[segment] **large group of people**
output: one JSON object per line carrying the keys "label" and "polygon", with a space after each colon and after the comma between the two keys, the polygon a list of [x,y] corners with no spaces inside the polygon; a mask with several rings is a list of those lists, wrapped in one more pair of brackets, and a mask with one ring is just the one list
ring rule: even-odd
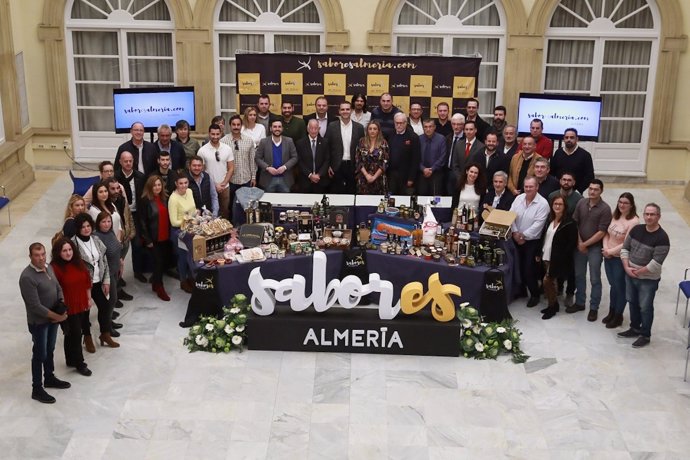
{"label": "large group of people", "polygon": [[654,298],[670,239],[659,225],[661,210],[655,203],[646,204],[640,225],[633,194],[622,193],[613,211],[601,197],[605,184],[595,177],[591,155],[578,144],[577,129],[569,128],[563,133],[563,146],[554,152],[553,141],[543,134],[543,120],[532,119],[529,134],[519,139],[515,125],[508,123],[506,107],[497,106],[490,123],[478,116],[479,101],[470,98],[464,112],[451,114],[449,105],[443,101],[435,107],[437,119],[424,118],[422,105],[413,102],[407,115],[396,106],[390,93],[383,93],[376,108],[368,112],[366,95],[358,94],[337,103],[337,116],[329,112],[329,102],[324,96],[315,100],[315,113],[299,118],[291,102],[282,102],[280,115],[270,112],[270,97],[261,94],[255,105],[226,120],[221,116],[213,117],[203,143],[191,137],[188,121],[158,127],[156,143],[144,140],[144,125],[133,123],[130,139],[119,147],[113,160],[99,163],[100,180],[82,196],[74,195],[67,202],[63,226],[53,239],[50,264],[46,263],[46,249],[39,243],[30,245],[30,265],[21,273],[20,284],[34,345],[32,362],[33,398],[47,404],[56,400],[43,389],[70,387],[54,375],[53,352],[58,325],[63,325],[66,364],[85,376],[92,375],[84,359],[82,344],[88,353],[96,353],[96,344],[91,336],[90,307],[96,306],[100,346],[118,348],[118,308],[133,297],[124,290],[125,257],[131,249],[133,279],[150,284],[153,292],[163,302],[171,299],[163,284],[166,273],[179,279],[182,291],[193,292],[195,266],[189,249],[177,239],[185,216],[204,211],[233,220],[233,198],[239,188],[260,186],[266,192],[451,195],[453,207],[465,206],[481,217],[482,211],[497,209],[516,212],[512,232],[521,279],[518,295],[528,296],[527,307],[539,305],[541,292],[548,302],[541,318],[550,319],[560,311],[559,296],[563,295],[567,314],[586,310],[589,287],[589,321],[597,321],[602,294],[601,262],[611,287],[609,313],[602,319],[608,329],[621,326],[626,303],[630,305],[630,328],[618,335],[637,338],[634,347],[646,346],[650,340]]}

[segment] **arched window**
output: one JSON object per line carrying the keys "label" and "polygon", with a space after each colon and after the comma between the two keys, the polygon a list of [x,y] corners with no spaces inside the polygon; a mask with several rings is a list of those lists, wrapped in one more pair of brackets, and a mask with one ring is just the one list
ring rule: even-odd
{"label": "arched window", "polygon": [[451,56],[480,54],[482,58],[479,76],[479,88],[480,114],[493,117],[493,108],[502,101],[503,69],[498,65],[504,61],[505,47],[504,43],[505,29],[505,21],[502,6],[498,0],[403,0],[393,26],[393,51],[402,54],[431,54]]}
{"label": "arched window", "polygon": [[324,23],[318,2],[310,0],[221,0],[215,26],[217,40],[216,47],[218,59],[218,83],[217,106],[220,113],[226,116],[237,111],[236,73],[235,56],[237,51],[266,52],[301,52],[316,53],[325,51],[325,34]]}
{"label": "arched window", "polygon": [[[173,28],[170,12],[164,0],[74,0],[68,3],[66,14],[66,37],[75,151],[83,157],[98,157],[98,150],[112,149],[109,144],[117,144],[123,137],[114,135],[114,119],[112,89],[117,88],[154,86],[173,86],[175,82]],[[112,150],[108,150],[108,157],[112,156]]]}
{"label": "arched window", "polygon": [[599,143],[591,146],[598,170],[615,172],[644,173],[646,152],[659,37],[659,16],[654,2],[646,0],[562,0],[554,11],[547,34],[547,46],[543,88],[546,93],[601,95],[603,103]]}

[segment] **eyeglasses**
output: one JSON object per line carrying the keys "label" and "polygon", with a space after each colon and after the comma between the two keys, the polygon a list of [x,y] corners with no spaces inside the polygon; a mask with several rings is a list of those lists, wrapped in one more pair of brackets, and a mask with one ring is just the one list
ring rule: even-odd
{"label": "eyeglasses", "polygon": [[220,159],[220,156],[218,151],[215,152],[215,157],[216,161],[218,161],[219,163]]}
{"label": "eyeglasses", "polygon": [[238,142],[237,140],[234,140],[234,147],[235,151],[239,151],[239,147]]}

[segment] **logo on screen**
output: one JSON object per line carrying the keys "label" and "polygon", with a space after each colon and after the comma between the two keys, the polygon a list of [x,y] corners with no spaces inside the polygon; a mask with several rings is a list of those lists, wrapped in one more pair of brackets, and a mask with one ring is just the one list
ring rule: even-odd
{"label": "logo on screen", "polygon": [[308,60],[304,61],[299,61],[301,60],[296,61],[301,65],[295,70],[299,71],[305,69],[312,71],[310,64],[311,62],[311,56],[309,56]]}

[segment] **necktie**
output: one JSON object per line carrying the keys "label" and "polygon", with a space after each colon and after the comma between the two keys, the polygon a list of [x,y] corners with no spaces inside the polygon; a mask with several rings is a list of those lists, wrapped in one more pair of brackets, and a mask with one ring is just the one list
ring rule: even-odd
{"label": "necktie", "polygon": [[449,154],[449,156],[448,167],[451,168],[452,166],[452,161],[454,150],[454,148],[459,138],[458,136],[455,136],[453,140]]}
{"label": "necktie", "polygon": [[313,167],[313,171],[315,171],[315,166],[316,148],[316,139],[312,139],[311,141],[312,159]]}
{"label": "necktie", "polygon": [[466,141],[465,153],[465,157],[468,157],[471,147],[471,143],[468,141]]}

